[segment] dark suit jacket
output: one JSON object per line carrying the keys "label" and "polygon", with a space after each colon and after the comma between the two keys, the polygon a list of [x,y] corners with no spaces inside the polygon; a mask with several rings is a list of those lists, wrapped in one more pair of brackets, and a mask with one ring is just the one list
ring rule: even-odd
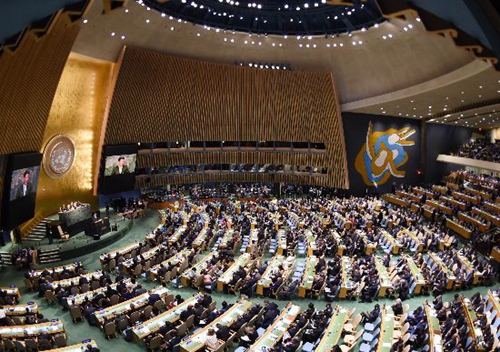
{"label": "dark suit jacket", "polygon": [[[111,176],[112,175],[120,175],[119,171],[119,167],[118,166],[114,166],[112,170]],[[126,174],[130,173],[130,172],[127,165],[124,165],[122,169],[122,173],[120,174]]]}

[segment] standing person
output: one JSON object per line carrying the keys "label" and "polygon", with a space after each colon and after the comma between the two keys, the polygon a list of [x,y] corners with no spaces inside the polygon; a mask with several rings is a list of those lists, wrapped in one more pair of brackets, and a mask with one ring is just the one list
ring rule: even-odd
{"label": "standing person", "polygon": [[36,268],[38,264],[38,249],[34,248],[36,247],[31,247],[29,253],[31,257],[32,262],[32,266]]}
{"label": "standing person", "polygon": [[53,238],[50,224],[48,223],[46,223],[46,237],[48,238],[49,244],[52,244],[53,242]]}

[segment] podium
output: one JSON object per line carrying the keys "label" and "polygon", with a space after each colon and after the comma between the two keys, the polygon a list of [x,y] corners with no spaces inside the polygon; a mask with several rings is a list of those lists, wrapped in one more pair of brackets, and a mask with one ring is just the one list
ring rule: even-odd
{"label": "podium", "polygon": [[108,217],[104,217],[104,218],[96,220],[90,223],[85,230],[86,235],[92,236],[95,240],[97,240],[101,238],[99,237],[111,231],[110,223]]}

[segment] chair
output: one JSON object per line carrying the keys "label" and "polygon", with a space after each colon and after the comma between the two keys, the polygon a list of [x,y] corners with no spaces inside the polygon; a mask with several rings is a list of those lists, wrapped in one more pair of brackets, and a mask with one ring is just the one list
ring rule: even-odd
{"label": "chair", "polygon": [[89,291],[90,289],[90,285],[87,283],[86,283],[82,285],[81,288],[81,293],[85,293]]}
{"label": "chair", "polygon": [[189,316],[186,320],[185,324],[186,324],[187,329],[189,329],[193,326],[195,317],[195,315],[193,315]]}
{"label": "chair", "polygon": [[123,318],[118,321],[118,323],[117,328],[120,333],[123,333],[129,326],[128,320],[125,318]]}
{"label": "chair", "polygon": [[166,306],[168,306],[172,303],[174,302],[174,296],[172,295],[168,295],[163,299]]}
{"label": "chair", "polygon": [[31,339],[26,339],[25,342],[26,349],[29,351],[38,351],[38,346],[37,342],[33,339],[29,338]]}
{"label": "chair", "polygon": [[55,304],[53,303],[57,302],[57,298],[52,290],[47,290],[46,292],[45,290],[44,298],[47,302],[49,304]]}
{"label": "chair", "polygon": [[104,327],[104,332],[107,339],[110,340],[112,336],[113,337],[116,337],[116,324],[113,322],[108,322]]}
{"label": "chair", "polygon": [[3,342],[3,346],[5,351],[16,351],[16,346],[15,346],[13,341],[11,340],[5,339],[1,342]]}
{"label": "chair", "polygon": [[359,324],[362,318],[361,314],[357,314],[352,321],[345,324],[343,328],[346,333],[354,334],[356,331],[357,327]]}
{"label": "chair", "polygon": [[110,298],[110,303],[112,306],[116,305],[120,303],[120,298],[117,294],[113,294]]}
{"label": "chair", "polygon": [[73,323],[77,323],[79,321],[83,321],[82,311],[81,311],[80,307],[76,306],[71,306],[70,309],[70,314],[72,318],[73,322]]}
{"label": "chair", "polygon": [[351,348],[345,345],[341,345],[339,346],[342,352],[348,352],[352,349]]}
{"label": "chair", "polygon": [[176,332],[177,330],[177,336],[182,337],[186,334],[187,330],[187,326],[185,321],[184,323],[183,323],[177,327]]}
{"label": "chair", "polygon": [[153,306],[149,305],[144,308],[143,315],[147,318],[145,319],[149,319],[149,318],[151,315],[153,308]]}
{"label": "chair", "polygon": [[65,241],[69,240],[69,236],[70,237],[68,233],[63,231],[63,230],[59,224],[57,227],[57,228],[61,241]]}
{"label": "chair", "polygon": [[140,312],[138,311],[133,311],[135,312],[131,313],[129,320],[131,326],[133,326],[138,320],[139,322],[140,316]]}
{"label": "chair", "polygon": [[211,302],[208,308],[209,312],[210,312],[214,311],[216,306],[216,302],[214,301],[212,302]]}
{"label": "chair", "polygon": [[163,277],[160,278],[160,281],[164,287],[165,286],[169,283],[170,283],[171,279],[171,272],[166,272]]}
{"label": "chair", "polygon": [[29,279],[25,278],[23,279],[25,286],[26,290],[29,292],[31,292],[33,290],[33,286],[31,281]]}
{"label": "chair", "polygon": [[344,338],[344,342],[348,345],[346,346],[350,347],[354,346],[362,335],[363,335],[364,331],[362,328],[360,331],[358,331],[356,335],[346,335]]}
{"label": "chair", "polygon": [[137,264],[134,269],[131,270],[132,275],[137,278],[138,277],[141,275],[142,271],[142,266],[141,264]]}
{"label": "chair", "polygon": [[23,345],[20,341],[16,340],[14,342],[15,347],[17,352],[26,352],[27,350],[26,346]]}
{"label": "chair", "polygon": [[161,346],[162,342],[162,340],[161,335],[156,335],[148,342],[150,343],[146,343],[146,347],[149,348],[147,349],[153,352]]}
{"label": "chair", "polygon": [[63,334],[59,334],[54,337],[54,339],[56,344],[58,348],[66,347],[67,345],[67,339],[65,335]]}
{"label": "chair", "polygon": [[100,285],[99,281],[95,280],[91,282],[91,290],[93,291],[98,289],[99,287],[100,289]]}
{"label": "chair", "polygon": [[153,307],[157,309],[161,312],[163,312],[164,308],[164,302],[163,304],[162,300],[159,300],[154,303]]}

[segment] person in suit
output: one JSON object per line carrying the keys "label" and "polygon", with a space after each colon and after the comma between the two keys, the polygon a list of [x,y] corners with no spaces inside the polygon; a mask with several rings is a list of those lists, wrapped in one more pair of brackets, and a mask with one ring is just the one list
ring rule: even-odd
{"label": "person in suit", "polygon": [[117,165],[113,167],[111,175],[117,175],[126,174],[130,173],[128,166],[126,164],[126,160],[124,156],[121,156],[118,158]]}
{"label": "person in suit", "polygon": [[17,199],[26,196],[31,193],[33,193],[33,187],[32,182],[30,182],[31,173],[28,169],[23,173],[23,177],[22,180],[16,187],[16,195],[15,199]]}

